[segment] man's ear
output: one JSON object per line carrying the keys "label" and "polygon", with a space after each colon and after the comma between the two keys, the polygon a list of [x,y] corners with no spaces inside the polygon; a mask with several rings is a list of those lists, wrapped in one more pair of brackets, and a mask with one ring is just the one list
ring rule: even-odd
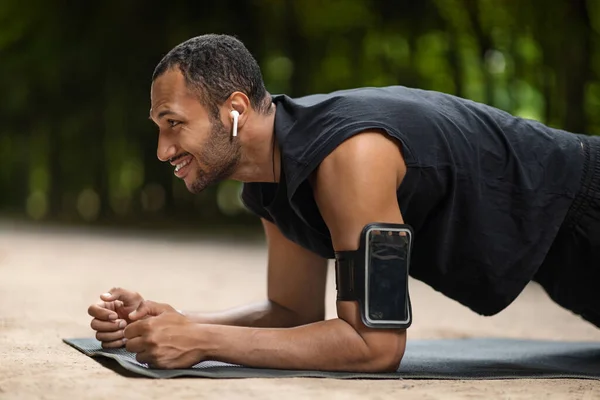
{"label": "man's ear", "polygon": [[225,103],[224,110],[231,125],[232,129],[234,124],[235,113],[231,113],[234,111],[237,111],[237,131],[239,132],[243,127],[247,119],[251,107],[249,99],[244,93],[240,92],[233,92]]}

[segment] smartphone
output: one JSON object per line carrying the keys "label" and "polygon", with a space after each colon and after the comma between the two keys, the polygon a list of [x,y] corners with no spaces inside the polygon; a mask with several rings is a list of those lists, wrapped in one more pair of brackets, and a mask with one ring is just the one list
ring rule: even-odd
{"label": "smartphone", "polygon": [[367,326],[382,328],[408,328],[412,321],[410,298],[408,288],[409,268],[413,234],[412,229],[407,225],[399,226],[380,224],[367,228],[365,235],[365,289],[363,321]]}

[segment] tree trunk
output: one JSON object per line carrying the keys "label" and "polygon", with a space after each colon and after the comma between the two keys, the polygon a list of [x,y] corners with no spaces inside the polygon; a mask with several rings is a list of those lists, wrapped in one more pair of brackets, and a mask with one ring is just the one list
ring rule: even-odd
{"label": "tree trunk", "polygon": [[467,12],[479,49],[479,59],[485,87],[485,102],[489,105],[494,105],[495,101],[495,87],[493,79],[486,64],[486,55],[488,51],[493,49],[493,43],[491,38],[483,29],[479,20],[479,5],[478,0],[463,0],[463,3]]}
{"label": "tree trunk", "polygon": [[290,96],[300,96],[308,94],[309,88],[311,68],[310,67],[311,60],[310,55],[314,53],[308,49],[309,45],[309,41],[304,36],[300,30],[296,9],[299,5],[293,0],[286,0],[285,5],[285,16],[287,31],[287,39],[285,47],[286,52],[289,56],[292,62],[293,68],[290,85]]}
{"label": "tree trunk", "polygon": [[592,32],[587,8],[585,0],[570,0],[567,5],[569,22],[568,27],[569,36],[564,38],[562,49],[565,53],[563,66],[564,80],[563,81],[566,105],[563,125],[566,130],[577,133],[582,133],[586,131],[587,125],[585,109],[585,87],[590,78],[591,46],[591,36]]}

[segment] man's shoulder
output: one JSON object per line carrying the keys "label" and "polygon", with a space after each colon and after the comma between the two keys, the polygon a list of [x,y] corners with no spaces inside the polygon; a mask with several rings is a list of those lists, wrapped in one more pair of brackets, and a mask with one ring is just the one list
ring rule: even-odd
{"label": "man's shoulder", "polygon": [[427,124],[432,120],[443,120],[448,117],[459,116],[476,107],[473,102],[445,93],[401,86],[387,86],[383,87],[364,87],[334,91],[329,93],[313,94],[301,97],[292,97],[285,95],[277,95],[272,98],[277,106],[277,125],[280,130],[305,137],[307,131],[324,131],[339,130],[356,123],[370,122],[384,124],[391,127],[411,126]]}
{"label": "man's shoulder", "polygon": [[[353,135],[368,130],[383,130],[400,140],[400,135],[409,136],[415,131],[422,135],[432,120],[439,118],[433,114],[437,112],[430,98],[438,95],[434,93],[402,86],[388,86],[384,87],[363,87],[293,98],[286,95],[278,95],[273,98],[277,108],[275,128],[277,137],[284,159],[296,163],[291,168],[320,162],[323,157],[339,144]],[[409,140],[404,136],[403,141]]]}
{"label": "man's shoulder", "polygon": [[[341,89],[329,92],[317,93],[295,97],[285,94],[276,94],[272,96],[274,103],[280,103],[294,105],[301,107],[311,107],[323,104],[329,104],[337,102],[352,102],[368,100],[383,100],[392,98],[396,100],[402,100],[403,96],[416,95],[427,92],[421,89],[413,88],[397,85],[385,86],[380,87],[370,86]],[[429,92],[433,94],[439,92]]]}

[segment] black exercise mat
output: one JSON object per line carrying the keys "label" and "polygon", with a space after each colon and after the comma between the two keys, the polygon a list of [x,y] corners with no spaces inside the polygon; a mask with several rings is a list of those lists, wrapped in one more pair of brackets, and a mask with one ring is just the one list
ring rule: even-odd
{"label": "black exercise mat", "polygon": [[[91,357],[105,357],[114,359],[129,372],[153,378],[195,377],[218,378],[266,378],[289,377],[309,377],[354,379],[505,379],[528,378],[573,378],[600,379],[600,343],[580,342],[564,342],[486,338],[468,339],[418,340],[409,341],[400,369],[394,373],[351,373],[251,368],[214,361],[202,362],[189,369],[173,370],[152,369],[135,361],[135,355],[123,349],[111,350],[102,349],[99,342],[95,339],[83,338],[81,339],[67,339],[63,341]],[[112,366],[108,363],[103,363],[107,368]]]}

